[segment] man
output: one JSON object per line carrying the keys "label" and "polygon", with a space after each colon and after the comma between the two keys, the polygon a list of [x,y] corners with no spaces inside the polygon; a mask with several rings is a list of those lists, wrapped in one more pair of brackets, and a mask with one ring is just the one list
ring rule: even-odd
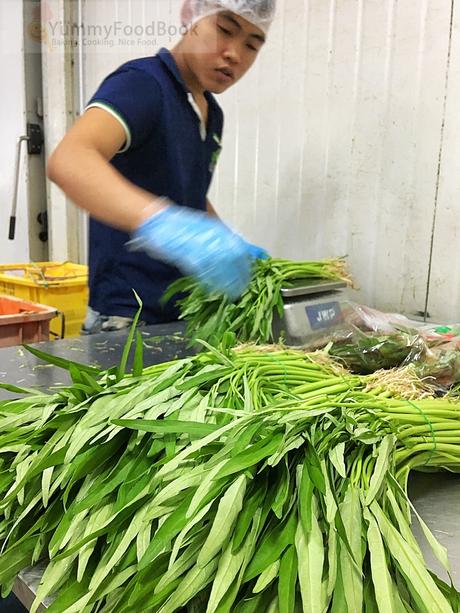
{"label": "man", "polygon": [[263,250],[247,243],[219,220],[207,196],[214,168],[220,153],[223,115],[213,95],[226,91],[249,70],[264,43],[269,26],[274,16],[275,0],[185,0],[181,16],[188,30],[173,51],[163,49],[155,56],[129,62],[107,77],[91,100],[85,112],[65,137],[48,161],[48,177],[60,186],[73,201],[91,214],[89,262],[90,310],[82,332],[117,329],[128,325],[138,307],[132,289],[136,290],[143,302],[142,321],[156,323],[177,319],[177,313],[173,305],[161,306],[160,299],[169,284],[183,274],[194,275],[208,291],[218,290],[234,300],[243,292],[250,280],[252,259],[267,256]]}

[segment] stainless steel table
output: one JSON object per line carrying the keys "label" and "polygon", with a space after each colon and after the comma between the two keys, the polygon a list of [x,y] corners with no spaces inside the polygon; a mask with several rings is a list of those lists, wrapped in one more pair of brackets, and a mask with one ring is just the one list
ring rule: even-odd
{"label": "stainless steel table", "polygon": [[[41,350],[73,361],[96,365],[106,369],[119,363],[127,336],[127,331],[101,333],[93,335],[36,344]],[[67,384],[71,381],[67,372],[51,365],[45,364],[21,347],[0,348],[0,383],[4,382],[28,388],[35,387],[39,390]],[[180,322],[145,327],[140,329],[144,342],[144,362],[146,366],[190,355],[191,351],[183,337],[184,324]],[[14,397],[13,394],[0,390],[0,399]]]}
{"label": "stainless steel table", "polygon": [[[453,580],[456,587],[460,591],[460,474],[445,473],[412,473],[409,483],[409,491],[410,497],[415,507],[440,543],[447,548],[452,569]],[[440,564],[433,555],[416,520],[413,523],[414,532],[420,544],[429,567],[446,580],[448,579]]]}

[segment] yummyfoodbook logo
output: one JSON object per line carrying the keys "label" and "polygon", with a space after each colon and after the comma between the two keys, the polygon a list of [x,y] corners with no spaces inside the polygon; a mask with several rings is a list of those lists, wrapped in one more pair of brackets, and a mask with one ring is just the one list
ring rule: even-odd
{"label": "yummyfoodbook logo", "polygon": [[[98,52],[109,50],[156,48],[169,45],[185,33],[186,27],[161,18],[151,19],[138,19],[134,14],[142,11],[130,10],[131,14],[121,15],[121,11],[114,11],[113,19],[108,20],[107,4],[104,11],[91,10],[91,15],[86,15],[84,10],[79,23],[77,19],[62,18],[54,13],[50,4],[44,1],[41,8],[36,6],[31,10],[29,23],[26,24],[26,35],[29,40],[29,51],[33,50],[33,45],[38,50],[42,44],[50,50],[72,50],[79,45],[89,52],[93,51]],[[93,18],[99,11],[104,16],[100,21]]]}

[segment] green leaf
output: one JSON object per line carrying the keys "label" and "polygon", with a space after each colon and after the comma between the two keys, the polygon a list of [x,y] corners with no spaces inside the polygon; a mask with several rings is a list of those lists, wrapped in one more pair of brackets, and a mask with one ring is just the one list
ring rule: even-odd
{"label": "green leaf", "polygon": [[439,543],[412,503],[407,495],[395,479],[393,477],[392,482],[398,487],[400,492],[405,498],[405,499],[410,506],[420,525],[424,535],[433,553],[446,571],[449,576],[451,575],[451,569],[447,549]]}
{"label": "green leaf", "polygon": [[338,553],[338,539],[335,527],[331,525],[329,529],[327,545],[328,571],[328,580],[326,588],[326,594],[329,599],[333,596],[336,584],[338,569],[338,562],[339,558]]}
{"label": "green leaf", "polygon": [[364,513],[364,517],[368,523],[367,538],[370,555],[372,578],[374,586],[375,597],[379,613],[397,613],[393,600],[393,589],[392,580],[389,571],[383,542],[378,525],[376,521],[369,511],[365,508]]}
{"label": "green leaf", "polygon": [[151,529],[152,527],[150,522],[144,521],[139,530],[136,537],[136,542],[137,560],[140,561],[143,557],[149,546],[151,539]]}
{"label": "green leaf", "polygon": [[[73,580],[69,581],[69,583],[59,591],[57,597],[47,608],[47,612],[56,613],[60,613],[69,609],[74,603],[79,601],[86,593],[88,588],[89,578],[88,578],[80,583],[76,581],[74,573],[70,576]],[[34,606],[39,606],[41,603],[37,593],[36,601],[34,601]]]}
{"label": "green leaf", "polygon": [[127,338],[123,351],[119,366],[118,366],[116,378],[119,381],[125,376],[128,359],[131,348],[142,308],[142,302],[140,298],[133,288],[133,292],[139,307],[135,315],[129,332]]}
{"label": "green leaf", "polygon": [[43,471],[42,476],[42,495],[43,505],[45,509],[48,505],[51,482],[54,470],[54,467],[49,467]]}
{"label": "green leaf", "polygon": [[197,339],[197,342],[202,345],[212,354],[217,358],[219,362],[223,364],[232,368],[234,367],[233,362],[223,353],[205,341],[206,340]]}
{"label": "green leaf", "polygon": [[280,481],[277,483],[276,494],[275,498],[272,504],[272,509],[278,519],[282,519],[283,515],[283,509],[287,501],[290,494],[290,475],[288,463],[286,457],[285,459],[284,465],[281,466]]}
{"label": "green leaf", "polygon": [[420,515],[415,511],[416,516],[419,522],[422,529],[423,533],[433,552],[435,556],[450,576],[451,570],[450,563],[448,557],[448,553],[446,548],[440,544]]}
{"label": "green leaf", "polygon": [[295,613],[296,589],[298,564],[295,546],[291,545],[286,549],[281,558],[279,573],[278,592],[278,599],[279,613]]}
{"label": "green leaf", "polygon": [[252,445],[247,450],[240,453],[228,461],[218,474],[216,478],[220,478],[234,474],[234,473],[243,471],[257,464],[274,453],[282,443],[283,437],[283,433],[279,433],[272,436],[267,437]]}
{"label": "green leaf", "polygon": [[133,376],[138,377],[142,375],[143,371],[143,341],[141,332],[138,330],[136,330],[136,341],[134,357],[133,364]]}
{"label": "green leaf", "polygon": [[80,373],[80,369],[74,364],[70,364],[69,369],[69,373],[73,383],[77,385],[74,386],[74,389],[78,384],[83,383],[83,381]]}
{"label": "green leaf", "polygon": [[329,613],[356,613],[349,611],[345,597],[343,581],[341,573],[340,566],[339,565],[337,571],[337,575],[333,597],[332,605]]}
{"label": "green leaf", "polygon": [[36,592],[36,597],[30,611],[33,613],[38,610],[42,603],[50,594],[54,592],[65,577],[69,575],[69,570],[76,556],[74,556],[58,562],[52,561],[48,564],[42,577],[37,591]]}
{"label": "green leaf", "polygon": [[223,378],[227,375],[231,375],[233,366],[231,367],[219,364],[213,364],[201,368],[198,373],[187,378],[181,383],[177,385],[177,388],[182,391],[186,391],[212,383]]}
{"label": "green leaf", "polygon": [[406,515],[401,509],[391,487],[388,487],[386,491],[386,499],[390,502],[390,507],[396,521],[395,527],[396,527],[406,541],[409,547],[412,549],[413,555],[418,555],[423,560],[422,553],[413,533]]}
{"label": "green leaf", "polygon": [[264,538],[258,547],[256,552],[248,567],[243,581],[248,581],[256,577],[270,565],[280,558],[285,549],[294,543],[297,523],[297,514],[294,509],[283,522],[274,522],[272,528]]}
{"label": "green leaf", "polygon": [[198,422],[172,420],[148,420],[140,419],[132,420],[116,419],[111,422],[115,425],[130,429],[141,431],[156,433],[187,434],[196,437],[204,437],[220,429],[218,425]]}
{"label": "green leaf", "polygon": [[170,284],[166,291],[163,294],[160,301],[160,305],[165,305],[171,298],[178,294],[188,291],[193,283],[192,277],[183,277]]}
{"label": "green leaf", "polygon": [[[253,556],[260,533],[263,528],[264,520],[264,513],[261,507],[255,513],[250,531],[241,549],[236,552],[231,551],[233,556],[239,553],[244,554],[244,558],[237,576],[216,609],[216,613],[233,613],[235,608],[235,603],[240,593],[240,589],[243,581],[245,571],[251,558]],[[236,549],[233,543],[232,550]],[[197,613],[201,613],[200,609]]]}
{"label": "green leaf", "polygon": [[224,550],[220,558],[219,563],[210,594],[207,605],[206,613],[214,613],[218,608],[219,604],[235,580],[244,562],[246,555],[246,547],[244,546],[238,549],[235,554],[235,548],[232,539]]}
{"label": "green leaf", "polygon": [[242,544],[250,527],[257,509],[261,507],[265,498],[267,489],[267,480],[258,477],[257,484],[255,491],[246,497],[244,506],[238,517],[234,532],[233,543],[233,552],[237,551]]}
{"label": "green leaf", "polygon": [[184,550],[181,556],[174,561],[162,575],[160,580],[156,586],[154,591],[158,594],[162,592],[169,584],[173,583],[183,575],[194,565],[195,565],[198,554],[204,541],[202,534],[199,534]]}
{"label": "green leaf", "polygon": [[340,549],[340,557],[341,575],[343,579],[344,592],[349,611],[361,611],[363,604],[362,554],[362,510],[360,500],[360,492],[355,486],[349,485],[340,508],[345,530],[352,553],[352,557],[347,549],[342,547]]}
{"label": "green leaf", "polygon": [[0,558],[0,585],[4,585],[12,581],[21,570],[30,565],[35,547],[37,538],[37,535],[32,535],[22,542],[16,543],[3,552]]}
{"label": "green leaf", "polygon": [[321,460],[321,469],[323,474],[325,486],[325,494],[323,499],[326,507],[326,520],[329,524],[333,525],[337,511],[337,505],[333,494],[331,485],[325,460]]}
{"label": "green leaf", "polygon": [[0,389],[1,389],[17,394],[34,395],[41,394],[45,395],[44,393],[36,389],[22,387],[15,385],[3,383],[0,383]]}
{"label": "green leaf", "polygon": [[158,611],[158,613],[174,613],[186,604],[195,596],[201,592],[212,580],[218,565],[218,561],[216,557],[204,566],[196,565],[187,573],[172,595]]}
{"label": "green leaf", "polygon": [[279,570],[280,566],[280,560],[277,560],[264,570],[259,576],[253,589],[253,593],[259,593],[266,589],[266,588],[278,575]]}
{"label": "green leaf", "polygon": [[312,515],[313,485],[306,462],[303,466],[298,468],[301,476],[300,479],[300,483],[298,489],[298,501],[300,518],[305,534],[310,534],[312,523]]}
{"label": "green leaf", "polygon": [[137,571],[116,603],[113,613],[132,613],[132,611],[144,611],[149,608],[155,610],[167,600],[179,585],[180,579],[171,582],[162,590],[155,594],[155,589],[159,581],[166,571],[167,565],[167,554],[162,554],[155,560],[155,564],[145,569]]}
{"label": "green leaf", "polygon": [[310,446],[307,453],[306,458],[306,464],[308,468],[308,472],[311,480],[320,493],[324,495],[326,492],[326,487],[319,459],[314,448]]}
{"label": "green leaf", "polygon": [[99,565],[91,579],[89,587],[90,590],[95,590],[99,585],[110,573],[122,558],[130,545],[142,528],[146,512],[145,506],[135,514],[130,524],[124,532],[119,534],[122,538],[112,553],[111,548],[106,551],[102,557]]}
{"label": "green leaf", "polygon": [[389,468],[390,456],[391,452],[396,440],[394,435],[387,435],[383,440],[379,448],[376,464],[370,481],[369,489],[366,495],[365,504],[367,507],[377,496],[385,478]]}
{"label": "green leaf", "polygon": [[[97,538],[95,540],[83,546],[80,551],[78,555],[77,577],[77,581],[79,582],[83,581],[90,559],[96,547],[97,543]],[[60,562],[68,562],[67,557]]]}
{"label": "green leaf", "polygon": [[[349,541],[339,506],[338,505],[335,517],[335,527],[338,535],[342,543],[345,547],[354,563],[359,570],[358,562],[354,558],[354,554]],[[337,499],[334,490],[331,491],[333,495],[337,505]]]}
{"label": "green leaf", "polygon": [[203,567],[208,564],[224,546],[233,529],[233,527],[242,508],[246,489],[246,484],[247,480],[245,475],[240,475],[228,489],[219,502],[218,509],[207,538],[197,559],[197,565]]}
{"label": "green leaf", "polygon": [[232,613],[257,613],[268,612],[268,608],[271,602],[271,592],[268,590],[257,595],[253,598],[245,599],[240,602]]}
{"label": "green leaf", "polygon": [[408,587],[412,595],[417,596],[430,613],[452,613],[452,609],[430,575],[425,566],[418,556],[414,556],[404,540],[385,515],[376,501],[370,504],[370,509],[377,521],[380,531],[392,557],[397,561],[399,567],[406,578]]}
{"label": "green leaf", "polygon": [[187,522],[175,539],[171,552],[168,567],[169,571],[175,563],[177,557],[186,537],[196,525],[203,521],[207,515],[209,519],[209,513],[215,501],[212,500],[200,510]]}
{"label": "green leaf", "polygon": [[245,424],[234,441],[232,441],[232,457],[243,451],[250,445],[253,439],[257,433],[263,426],[263,422],[259,418],[254,423],[249,422]]}
{"label": "green leaf", "polygon": [[83,382],[86,386],[90,388],[93,394],[97,394],[103,392],[105,388],[101,386],[93,376],[84,371],[80,371],[80,376]]}
{"label": "green leaf", "polygon": [[166,547],[169,547],[171,540],[181,531],[185,524],[185,514],[190,502],[190,497],[186,497],[176,510],[170,514],[167,518],[161,525],[153,536],[148,548],[139,563],[139,570],[143,570],[155,560]]}
{"label": "green leaf", "polygon": [[345,463],[344,459],[345,443],[343,442],[337,445],[329,451],[329,457],[338,474],[345,479],[347,476]]}
{"label": "green leaf", "polygon": [[194,454],[221,437],[222,435],[238,426],[244,419],[238,419],[230,423],[204,438],[193,442],[185,448],[180,451],[177,455],[160,469],[157,474],[158,479],[166,474],[170,474],[172,471],[176,470],[178,466],[190,456]]}
{"label": "green leaf", "polygon": [[374,585],[372,581],[372,578],[367,575],[364,582],[363,589],[363,595],[364,611],[367,613],[380,613],[378,607],[377,603],[374,589]]}
{"label": "green leaf", "polygon": [[71,367],[74,367],[80,371],[83,371],[88,373],[97,375],[101,373],[100,369],[96,367],[82,364],[56,356],[49,354],[38,349],[34,346],[24,344],[23,347],[28,351],[38,358],[48,363],[69,371]]}
{"label": "green leaf", "polygon": [[449,585],[439,578],[433,572],[429,571],[431,576],[435,582],[437,586],[446,598],[451,606],[455,613],[460,613],[460,594],[452,583]]}
{"label": "green leaf", "polygon": [[225,463],[225,460],[224,460],[213,466],[202,476],[201,481],[194,494],[187,513],[187,519],[193,517],[205,498],[214,487],[215,487],[217,474]]}
{"label": "green leaf", "polygon": [[298,522],[295,539],[295,545],[297,553],[298,563],[298,574],[301,596],[302,596],[303,610],[310,613],[323,613],[326,604],[322,592],[322,578],[324,558],[324,547],[322,533],[317,519],[316,498],[312,505],[312,526],[309,535],[305,534],[302,522]]}

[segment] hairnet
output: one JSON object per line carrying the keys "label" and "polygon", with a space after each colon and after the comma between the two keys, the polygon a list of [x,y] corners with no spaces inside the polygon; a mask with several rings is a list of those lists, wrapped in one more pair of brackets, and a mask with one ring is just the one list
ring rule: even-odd
{"label": "hairnet", "polygon": [[226,10],[230,11],[240,16],[267,33],[275,14],[276,0],[185,0],[182,10],[182,20],[184,24],[188,26],[207,16]]}

